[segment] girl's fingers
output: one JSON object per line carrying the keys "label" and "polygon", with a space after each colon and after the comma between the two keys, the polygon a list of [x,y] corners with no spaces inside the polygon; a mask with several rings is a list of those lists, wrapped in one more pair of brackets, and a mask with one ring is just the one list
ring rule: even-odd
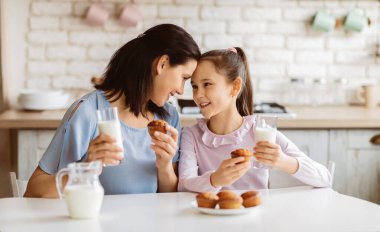
{"label": "girl's fingers", "polygon": [[235,166],[237,163],[242,162],[246,159],[243,157],[236,157],[238,158],[233,158],[224,160],[221,165],[226,168],[229,167]]}
{"label": "girl's fingers", "polygon": [[277,152],[277,149],[270,148],[266,147],[255,147],[254,149],[254,153],[265,153],[272,154]]}
{"label": "girl's fingers", "polygon": [[257,153],[259,154],[255,154],[256,159],[261,160],[259,159],[264,159],[273,161],[276,157],[272,155],[263,153]]}
{"label": "girl's fingers", "polygon": [[262,146],[270,148],[278,148],[278,145],[274,143],[271,143],[267,141],[259,141],[256,145],[255,147],[260,147]]}

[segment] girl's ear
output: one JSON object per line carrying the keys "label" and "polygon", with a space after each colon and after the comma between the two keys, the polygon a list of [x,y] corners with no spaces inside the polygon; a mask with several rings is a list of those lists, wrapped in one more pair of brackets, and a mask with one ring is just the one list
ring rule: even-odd
{"label": "girl's ear", "polygon": [[157,74],[159,75],[163,72],[164,68],[166,68],[167,65],[169,65],[169,56],[167,55],[163,55],[159,57],[158,57],[156,61],[155,68]]}
{"label": "girl's ear", "polygon": [[238,95],[239,94],[242,87],[242,80],[240,76],[239,76],[232,82],[233,86],[232,93],[231,92],[232,97],[234,97]]}

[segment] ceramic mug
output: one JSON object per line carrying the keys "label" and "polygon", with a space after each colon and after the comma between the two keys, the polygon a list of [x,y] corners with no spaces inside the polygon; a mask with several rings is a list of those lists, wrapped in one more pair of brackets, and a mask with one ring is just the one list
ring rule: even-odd
{"label": "ceramic mug", "polygon": [[119,23],[124,26],[127,27],[133,27],[137,26],[138,22],[142,20],[142,15],[137,6],[133,5],[128,5],[124,7],[120,15],[119,19]]}
{"label": "ceramic mug", "polygon": [[364,102],[366,108],[376,108],[378,104],[378,93],[379,89],[377,85],[365,85],[363,86],[357,90],[357,98],[362,102]]}
{"label": "ceramic mug", "polygon": [[312,23],[312,28],[323,31],[327,32],[332,30],[335,27],[336,23],[336,18],[322,11],[318,11],[314,17]]}
{"label": "ceramic mug", "polygon": [[344,23],[344,27],[345,29],[357,32],[361,32],[364,28],[365,26],[369,24],[369,18],[365,16],[354,11],[351,11],[346,17]]}
{"label": "ceramic mug", "polygon": [[109,12],[102,6],[98,4],[92,4],[87,11],[85,19],[86,23],[92,26],[100,26],[104,24],[106,22],[109,17]]}

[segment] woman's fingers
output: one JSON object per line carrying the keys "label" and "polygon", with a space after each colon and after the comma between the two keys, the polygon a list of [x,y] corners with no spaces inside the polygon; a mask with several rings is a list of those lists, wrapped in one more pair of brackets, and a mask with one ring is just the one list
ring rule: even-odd
{"label": "woman's fingers", "polygon": [[160,148],[165,150],[167,153],[172,154],[174,155],[176,152],[177,147],[176,144],[169,143],[161,141],[156,139],[152,139],[153,144],[156,146],[160,147]]}
{"label": "woman's fingers", "polygon": [[171,146],[176,147],[177,147],[177,140],[174,139],[169,135],[156,131],[154,134],[155,138],[152,139],[152,141],[162,141],[170,144]]}
{"label": "woman's fingers", "polygon": [[167,124],[166,129],[169,133],[173,140],[177,143],[178,139],[178,133],[177,129],[169,125],[168,126]]}
{"label": "woman's fingers", "polygon": [[95,139],[90,142],[90,146],[91,144],[96,145],[103,143],[115,143],[116,141],[113,137],[106,134],[100,134],[100,135],[95,138]]}

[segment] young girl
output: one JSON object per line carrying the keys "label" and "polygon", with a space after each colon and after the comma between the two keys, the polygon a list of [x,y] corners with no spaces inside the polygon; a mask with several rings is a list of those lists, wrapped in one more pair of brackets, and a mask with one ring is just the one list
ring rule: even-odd
{"label": "young girl", "polygon": [[[197,120],[197,124],[183,129],[180,148],[181,152],[181,157],[179,165],[179,191],[205,192],[210,191],[215,192],[221,189],[235,189],[239,190],[268,188],[268,167],[278,169],[288,173],[306,184],[318,187],[327,187],[331,185],[331,175],[324,166],[312,160],[301,151],[287,138],[281,133],[277,131],[275,144],[264,141],[256,143],[255,134],[255,117],[253,113],[253,97],[249,71],[245,55],[242,49],[237,47],[224,50],[213,50],[203,54],[191,79],[193,90],[193,98],[205,118]],[[253,168],[250,162],[242,162],[244,158],[231,158],[230,152],[239,148],[254,150],[254,157],[267,167],[261,168]]]}

